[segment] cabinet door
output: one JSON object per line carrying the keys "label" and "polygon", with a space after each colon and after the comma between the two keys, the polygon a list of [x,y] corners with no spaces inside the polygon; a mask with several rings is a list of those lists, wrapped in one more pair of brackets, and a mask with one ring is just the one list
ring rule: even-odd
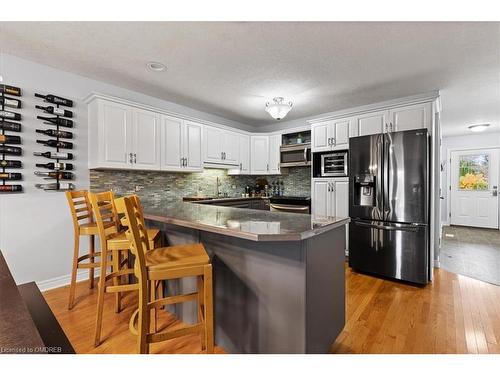
{"label": "cabinet door", "polygon": [[159,170],[161,163],[161,157],[160,146],[161,142],[159,120],[158,114],[148,111],[133,109],[134,122],[133,125],[132,139],[134,158],[134,162],[133,167],[138,169]]}
{"label": "cabinet door", "polygon": [[98,158],[100,167],[127,168],[131,168],[133,159],[131,153],[132,153],[131,136],[132,129],[131,122],[131,112],[130,107],[112,102],[102,101],[99,105],[98,113],[99,133],[99,156]]}
{"label": "cabinet door", "polygon": [[330,122],[325,122],[312,125],[311,133],[312,143],[312,152],[320,152],[327,151],[331,150],[331,146],[328,141],[331,136],[331,132],[330,128],[331,126]]}
{"label": "cabinet door", "polygon": [[388,112],[386,111],[380,111],[378,112],[371,112],[357,117],[356,121],[357,132],[359,136],[361,136],[382,133],[384,132],[386,128]]}
{"label": "cabinet door", "polygon": [[239,165],[239,134],[234,132],[223,130],[223,144],[222,151],[224,152],[223,163],[230,165]]}
{"label": "cabinet door", "polygon": [[347,149],[349,145],[349,141],[350,129],[353,125],[353,118],[343,118],[345,119],[340,119],[332,121],[333,141],[334,146],[333,149]]}
{"label": "cabinet door", "polygon": [[240,168],[240,172],[243,173],[250,173],[250,137],[247,135],[239,135],[239,146]]}
{"label": "cabinet door", "polygon": [[349,216],[349,187],[348,189],[349,184],[348,180],[343,181],[337,180],[334,183],[334,189],[335,203],[334,205],[335,211],[332,216],[341,217],[345,218]]}
{"label": "cabinet door", "polygon": [[203,167],[202,154],[202,130],[203,126],[200,124],[188,121],[185,121],[184,128],[183,145],[182,143],[183,151],[183,155],[186,159],[186,165],[184,169],[191,171],[202,171]]}
{"label": "cabinet door", "polygon": [[204,161],[208,163],[223,163],[222,157],[223,147],[223,131],[224,130],[208,126],[205,126],[204,129]]}
{"label": "cabinet door", "polygon": [[331,195],[330,188],[331,183],[330,179],[312,179],[312,215],[317,216],[330,216]]}
{"label": "cabinet door", "polygon": [[182,156],[183,120],[178,118],[166,116],[162,116],[161,121],[161,170],[170,170],[177,171],[182,168],[182,162],[181,160]]}
{"label": "cabinet door", "polygon": [[269,136],[251,136],[251,168],[252,174],[267,174],[269,167]]}
{"label": "cabinet door", "polygon": [[393,127],[392,131],[400,131],[424,128],[430,128],[432,119],[432,103],[422,103],[393,109],[389,111],[389,117]]}
{"label": "cabinet door", "polygon": [[280,154],[281,138],[281,134],[276,134],[278,135],[273,135],[269,136],[269,174],[280,174]]}

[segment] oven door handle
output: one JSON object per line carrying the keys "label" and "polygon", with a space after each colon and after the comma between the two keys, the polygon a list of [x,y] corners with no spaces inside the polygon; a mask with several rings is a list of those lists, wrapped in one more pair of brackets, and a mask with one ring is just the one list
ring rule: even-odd
{"label": "oven door handle", "polygon": [[308,211],[309,209],[309,207],[308,206],[288,205],[284,205],[280,204],[270,203],[270,207],[276,209],[276,210],[287,211],[292,211],[290,212],[296,211]]}

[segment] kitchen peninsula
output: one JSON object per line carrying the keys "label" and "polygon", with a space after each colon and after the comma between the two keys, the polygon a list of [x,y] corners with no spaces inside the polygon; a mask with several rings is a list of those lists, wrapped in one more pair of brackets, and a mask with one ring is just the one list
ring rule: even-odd
{"label": "kitchen peninsula", "polygon": [[[203,243],[212,260],[214,272],[215,342],[230,353],[326,353],[345,325],[345,290],[344,270],[345,224],[350,220],[346,218],[324,217],[190,203],[143,203],[148,222],[162,230],[169,245],[197,242]],[[172,310],[179,318],[188,323],[196,321],[196,305],[184,304]],[[187,292],[195,286],[194,280],[168,286],[168,292]]]}

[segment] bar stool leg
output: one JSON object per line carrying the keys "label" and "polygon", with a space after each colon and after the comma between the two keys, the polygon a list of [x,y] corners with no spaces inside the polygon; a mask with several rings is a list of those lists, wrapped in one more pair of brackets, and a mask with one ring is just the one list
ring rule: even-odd
{"label": "bar stool leg", "polygon": [[107,249],[101,249],[101,266],[100,271],[101,269],[98,285],[98,290],[97,311],[96,318],[95,337],[95,341],[94,343],[95,347],[100,346],[100,341],[102,325],[103,311],[104,302],[105,286],[105,281],[107,270],[107,260],[108,256],[106,250]]}
{"label": "bar stool leg", "polygon": [[[118,272],[120,269],[120,264],[121,260],[120,251],[116,250],[112,250],[112,272]],[[115,313],[119,313],[121,310],[121,292],[116,292],[115,295]],[[116,285],[114,286],[120,285],[120,277],[114,277],[113,280],[113,285]]]}
{"label": "bar stool leg", "polygon": [[212,267],[210,264],[204,266],[204,310],[205,326],[205,330],[206,354],[213,354],[214,350],[213,323],[213,305],[212,282]]}
{"label": "bar stool leg", "polygon": [[[157,331],[157,308],[152,308],[150,311],[150,327],[151,332],[156,333]],[[150,288],[149,286],[150,293],[150,297],[149,301],[153,302],[154,301],[156,300],[156,290],[157,284],[156,286],[156,281],[152,280],[154,281],[150,281]]]}
{"label": "bar stool leg", "polygon": [[145,279],[139,288],[138,323],[137,332],[138,330],[138,336],[137,345],[138,343],[137,352],[140,354],[149,354],[149,345],[147,342],[147,336],[149,331],[150,325],[150,313],[147,308],[148,300],[148,283]]}
{"label": "bar stool leg", "polygon": [[[89,239],[89,256],[90,254],[89,261],[94,264],[95,260],[94,254],[95,252],[95,236],[90,234]],[[94,288],[94,268],[92,267],[90,268],[89,269],[89,288],[92,289]]]}
{"label": "bar stool leg", "polygon": [[72,267],[72,272],[71,277],[69,297],[68,310],[72,310],[74,303],[75,292],[76,286],[76,280],[78,264],[79,250],[79,235],[75,235],[74,240],[74,251]]}
{"label": "bar stool leg", "polygon": [[[198,323],[204,323],[204,287],[203,276],[197,276],[197,286],[198,298],[197,303]],[[205,329],[200,333],[201,339],[201,349],[204,350],[206,349],[205,340]]]}

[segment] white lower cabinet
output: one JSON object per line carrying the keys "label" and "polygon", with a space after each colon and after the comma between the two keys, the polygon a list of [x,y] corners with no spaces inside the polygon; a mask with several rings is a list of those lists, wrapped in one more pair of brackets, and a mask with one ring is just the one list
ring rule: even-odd
{"label": "white lower cabinet", "polygon": [[169,116],[162,116],[161,122],[162,128],[161,136],[162,146],[161,170],[170,171],[195,172],[199,172],[203,170],[201,149],[202,137],[202,125],[197,123]]}

